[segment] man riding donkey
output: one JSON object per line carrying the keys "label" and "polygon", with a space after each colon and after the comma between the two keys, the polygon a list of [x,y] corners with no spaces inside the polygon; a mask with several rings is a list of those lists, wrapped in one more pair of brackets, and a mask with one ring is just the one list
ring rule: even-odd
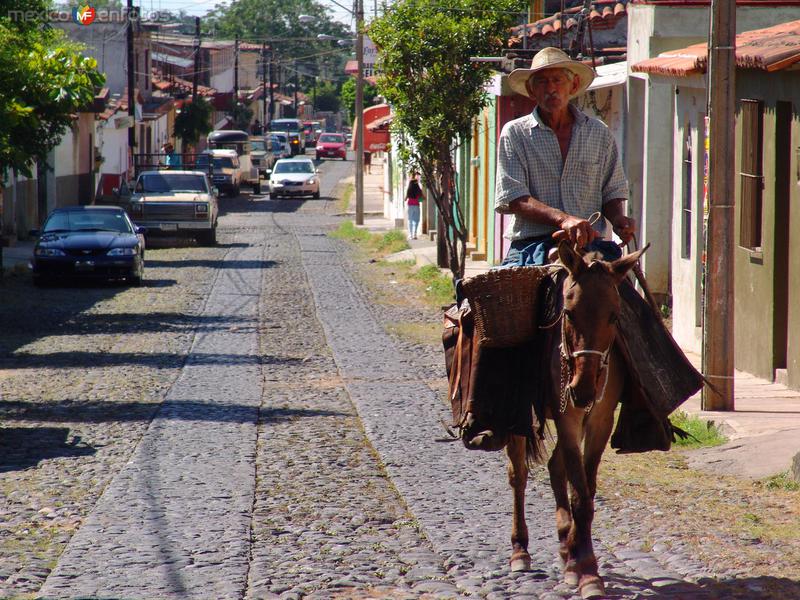
{"label": "man riding donkey", "polygon": [[[513,90],[536,101],[534,112],[506,124],[499,137],[495,202],[496,212],[513,214],[506,236],[512,243],[501,267],[544,265],[559,236],[577,248],[598,252],[607,260],[619,259],[622,254],[619,246],[603,238],[607,218],[620,239],[626,243],[633,237],[635,222],[624,213],[628,189],[616,143],[604,123],[586,115],[569,102],[585,91],[594,78],[593,68],[570,58],[558,48],[545,48],[536,54],[529,69],[515,69],[508,78]],[[494,450],[504,447],[511,432],[531,436],[528,406],[532,395],[540,397],[546,381],[541,375],[542,339],[513,348],[457,348],[466,355],[458,364],[458,378],[465,389],[457,398],[461,403],[453,412],[465,444],[470,448]],[[533,371],[539,378],[518,376]],[[451,382],[457,376],[450,370]]]}
{"label": "man riding donkey", "polygon": [[[634,237],[635,221],[624,214],[628,191],[616,143],[605,125],[571,105],[569,100],[585,91],[595,76],[592,69],[552,47],[538,51],[529,69],[516,69],[508,76],[512,89],[536,101],[533,113],[505,124],[498,143],[496,212],[513,215],[507,235],[512,245],[500,269],[459,283],[457,293],[468,298],[446,312],[444,340],[454,421],[466,448],[492,451],[505,448],[509,458],[509,481],[514,491],[511,570],[528,570],[531,565],[524,511],[528,464],[543,458],[544,418],[553,419],[558,438],[547,466],[556,502],[556,518],[565,580],[578,586],[583,599],[603,596],[604,587],[592,546],[591,535],[597,468],[610,435],[612,447],[628,452],[669,449],[674,431],[667,417],[672,410],[701,387],[702,379],[682,354],[661,321],[651,297],[646,303],[627,278],[629,270],[636,272],[643,249],[623,257],[620,246],[605,238],[606,218],[624,245]],[[548,269],[552,249],[557,246],[558,264]],[[613,436],[614,411],[619,401],[621,409]],[[531,293],[514,295],[523,286]]]}

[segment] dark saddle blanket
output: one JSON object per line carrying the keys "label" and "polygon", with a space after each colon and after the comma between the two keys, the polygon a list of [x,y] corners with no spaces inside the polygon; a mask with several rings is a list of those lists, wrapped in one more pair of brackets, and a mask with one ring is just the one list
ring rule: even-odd
{"label": "dark saddle blanket", "polygon": [[[453,422],[465,446],[470,449],[498,450],[503,448],[512,434],[536,437],[542,436],[547,390],[553,390],[549,366],[553,345],[559,343],[552,330],[546,330],[526,344],[508,348],[485,348],[476,341],[473,314],[468,302],[464,300],[445,312],[443,338]],[[611,439],[611,446],[621,452],[639,452],[670,449],[674,434],[667,416],[702,387],[703,379],[677,345],[659,317],[630,284],[619,285],[622,301],[617,346],[626,363],[628,377],[617,424]],[[560,308],[553,304],[560,301],[560,281],[545,277],[539,291],[540,324],[550,322]]]}

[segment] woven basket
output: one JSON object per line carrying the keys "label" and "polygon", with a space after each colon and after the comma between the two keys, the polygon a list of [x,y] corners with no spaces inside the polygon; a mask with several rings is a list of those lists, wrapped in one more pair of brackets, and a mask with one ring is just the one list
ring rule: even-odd
{"label": "woven basket", "polygon": [[469,302],[474,314],[476,340],[483,346],[492,347],[507,347],[516,346],[532,340],[536,334],[537,294],[540,282],[547,274],[547,269],[540,267],[511,267],[491,271],[466,279],[462,283],[464,293]]}

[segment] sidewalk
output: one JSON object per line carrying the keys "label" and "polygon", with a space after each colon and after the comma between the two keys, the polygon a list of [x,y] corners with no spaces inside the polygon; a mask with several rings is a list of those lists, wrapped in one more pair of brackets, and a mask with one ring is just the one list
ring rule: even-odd
{"label": "sidewalk", "polygon": [[[689,466],[709,471],[714,474],[756,478],[763,478],[789,470],[794,456],[800,453],[800,391],[792,390],[783,385],[765,380],[737,371],[735,375],[735,410],[730,412],[702,411],[700,394],[691,397],[681,406],[681,410],[716,424],[731,441],[722,446],[689,452]],[[383,217],[382,178],[381,165],[373,165],[373,175],[365,175],[364,184],[365,228],[374,231],[387,231],[395,228],[393,221]],[[436,265],[437,250],[435,241],[421,235],[419,240],[409,240],[410,249],[393,255],[389,260],[415,260],[418,266]],[[466,276],[473,276],[488,270],[489,263],[467,259]],[[687,357],[699,370],[701,362],[699,355],[687,351]]]}

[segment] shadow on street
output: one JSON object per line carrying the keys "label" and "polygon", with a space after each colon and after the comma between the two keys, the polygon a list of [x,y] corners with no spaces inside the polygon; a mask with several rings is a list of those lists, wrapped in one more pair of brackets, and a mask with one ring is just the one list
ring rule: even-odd
{"label": "shadow on street", "polygon": [[94,447],[82,443],[80,437],[69,438],[69,429],[62,427],[1,427],[0,432],[0,472],[18,471],[34,467],[44,460],[64,457],[68,458],[91,455],[97,451]]}

